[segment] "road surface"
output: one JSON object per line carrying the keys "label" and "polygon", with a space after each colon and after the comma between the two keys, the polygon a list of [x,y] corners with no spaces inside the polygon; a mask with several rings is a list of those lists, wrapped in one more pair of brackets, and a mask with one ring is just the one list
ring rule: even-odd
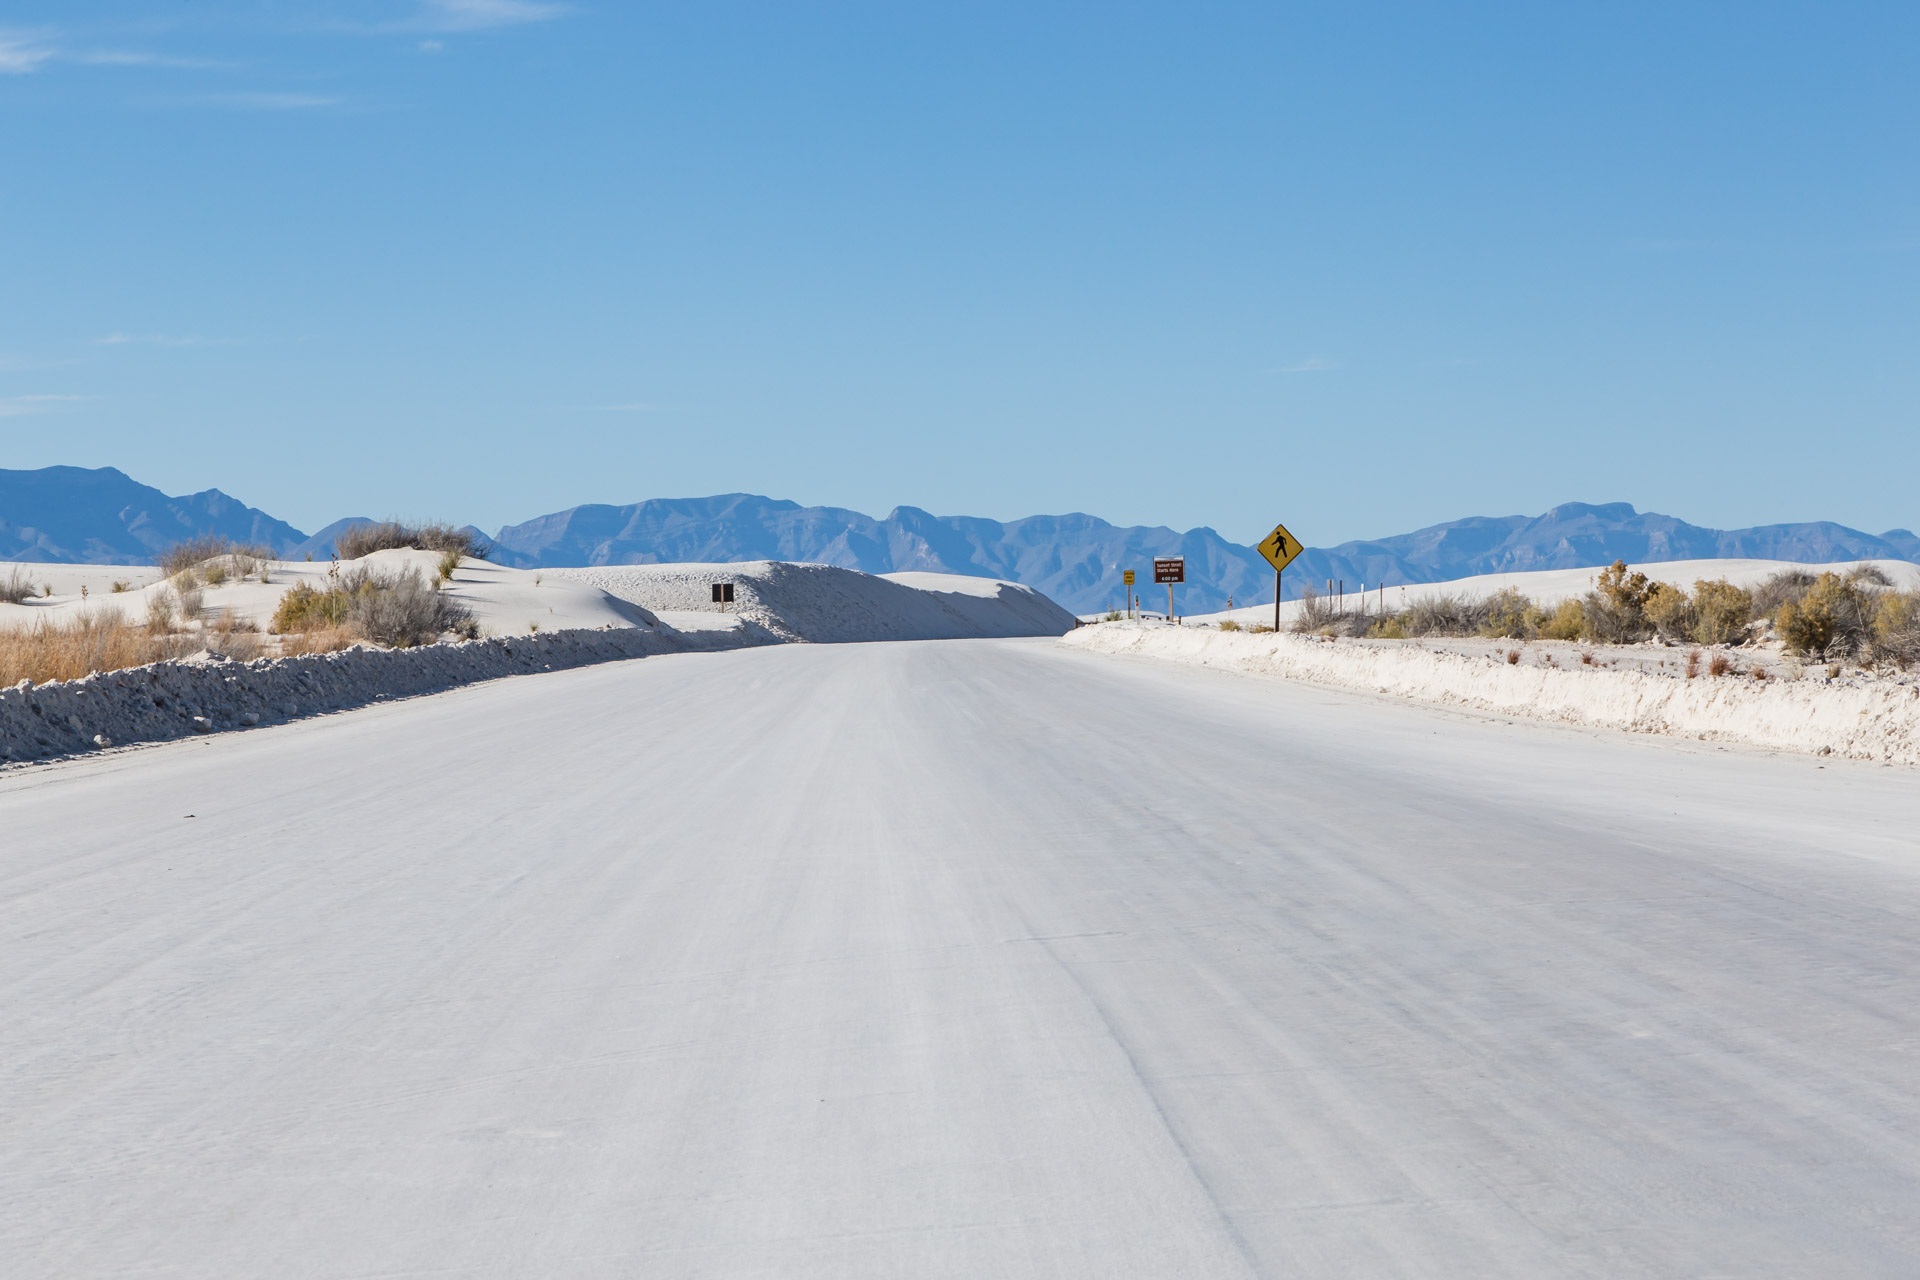
{"label": "road surface", "polygon": [[781,647],[665,657],[511,680],[294,724],[0,776],[0,1244],[7,1276],[539,1277],[1915,1276],[1920,1266],[1920,782],[1912,772],[1507,723],[1221,673],[1064,651],[1044,641]]}

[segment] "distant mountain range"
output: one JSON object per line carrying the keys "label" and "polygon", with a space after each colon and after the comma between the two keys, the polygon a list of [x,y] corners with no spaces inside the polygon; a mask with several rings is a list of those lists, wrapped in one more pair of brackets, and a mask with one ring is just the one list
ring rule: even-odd
{"label": "distant mountain range", "polygon": [[[500,529],[493,537],[498,561],[521,567],[780,559],[829,563],[876,573],[921,570],[1011,579],[1036,588],[1077,613],[1115,606],[1120,600],[1119,569],[1149,570],[1154,556],[1185,556],[1188,572],[1179,607],[1197,612],[1264,599],[1272,590],[1272,571],[1251,547],[1227,541],[1210,528],[1117,527],[1089,515],[1035,516],[1008,522],[897,508],[882,520],[841,508],[813,507],[753,495],[733,494],[693,499],[657,499],[624,506],[584,505]],[[1332,579],[1368,585],[1442,581],[1485,573],[1704,558],[1761,558],[1815,563],[1873,558],[1920,560],[1920,538],[1904,528],[1873,535],[1826,521],[1717,531],[1622,504],[1568,503],[1539,516],[1471,517],[1404,534],[1307,550],[1287,571],[1288,593]],[[339,533],[365,518],[344,519],[311,536],[215,490],[173,498],[113,470],[52,467],[34,471],[0,471],[0,560],[100,563],[147,563],[170,544],[207,532],[266,545],[285,558],[326,557]]]}

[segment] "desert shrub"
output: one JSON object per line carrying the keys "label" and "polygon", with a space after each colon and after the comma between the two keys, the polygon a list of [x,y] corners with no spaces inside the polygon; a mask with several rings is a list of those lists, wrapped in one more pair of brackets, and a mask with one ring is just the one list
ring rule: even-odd
{"label": "desert shrub", "polygon": [[430,522],[418,525],[409,525],[390,520],[352,527],[335,539],[335,548],[341,560],[355,560],[377,551],[392,549],[418,549],[486,559],[493,549],[468,530],[459,529],[443,522]]}
{"label": "desert shrub", "polygon": [[1598,589],[1615,608],[1630,614],[1642,612],[1653,587],[1644,573],[1630,572],[1624,561],[1617,560],[1598,577]]}
{"label": "desert shrub", "polygon": [[1385,639],[1408,639],[1408,633],[1401,619],[1397,617],[1388,617],[1376,621],[1370,628],[1367,634],[1371,637]]}
{"label": "desert shrub", "polygon": [[1878,594],[1852,580],[1833,573],[1823,573],[1799,599],[1785,602],[1775,617],[1776,631],[1791,653],[1829,656],[1855,654],[1871,642],[1879,603]]}
{"label": "desert shrub", "polygon": [[131,582],[127,580],[114,580],[111,584],[111,591],[116,594],[126,593],[130,591],[132,586]]}
{"label": "desert shrub", "polygon": [[351,601],[345,591],[336,584],[323,588],[302,580],[285,592],[269,624],[269,629],[273,634],[290,635],[345,626]]}
{"label": "desert shrub", "polygon": [[1468,636],[1478,634],[1486,624],[1489,616],[1488,602],[1483,599],[1451,594],[1435,594],[1415,601],[1402,616],[1404,629],[1412,636]]}
{"label": "desert shrub", "polygon": [[1710,645],[1734,643],[1743,637],[1754,615],[1755,601],[1753,593],[1733,585],[1724,579],[1696,581],[1693,595],[1694,619],[1691,638],[1700,643]]}
{"label": "desert shrub", "polygon": [[1291,628],[1296,633],[1307,634],[1316,633],[1332,624],[1336,614],[1331,602],[1312,587],[1307,587],[1302,591]]}
{"label": "desert shrub", "polygon": [[1874,622],[1871,652],[1875,660],[1892,662],[1903,669],[1920,661],[1920,592],[1888,593],[1880,598]]}
{"label": "desert shrub", "polygon": [[1600,574],[1596,590],[1588,593],[1582,602],[1588,633],[1592,638],[1608,643],[1628,643],[1646,638],[1651,629],[1645,615],[1645,608],[1653,587],[1645,574],[1629,571],[1624,561],[1617,560]]}
{"label": "desert shrub", "polygon": [[1218,628],[1221,632],[1237,632],[1242,630],[1241,625],[1236,621],[1230,618],[1221,621]]}
{"label": "desert shrub", "polygon": [[1679,641],[1691,638],[1697,624],[1697,607],[1684,590],[1675,585],[1662,582],[1653,582],[1649,586],[1643,607],[1643,615],[1648,625],[1664,639]]}
{"label": "desert shrub", "polygon": [[147,601],[147,629],[151,634],[168,634],[174,629],[177,619],[177,598],[171,589],[163,588],[154,592]]}
{"label": "desert shrub", "polygon": [[1892,585],[1892,580],[1879,566],[1869,563],[1860,563],[1851,568],[1845,575],[1848,581],[1858,584],[1888,587]]}
{"label": "desert shrub", "polygon": [[34,585],[19,565],[14,565],[5,579],[0,579],[0,602],[12,604],[21,604],[34,593]]}
{"label": "desert shrub", "polygon": [[1481,634],[1497,638],[1530,639],[1537,635],[1541,623],[1546,615],[1525,595],[1516,588],[1508,587],[1497,592],[1485,601],[1486,618],[1479,628]]}
{"label": "desert shrub", "polygon": [[1646,597],[1637,602],[1631,594],[1623,600],[1604,591],[1589,591],[1580,603],[1580,610],[1586,619],[1586,635],[1604,645],[1630,645],[1645,638],[1650,630],[1642,605]]}
{"label": "desert shrub", "polygon": [[218,535],[206,534],[174,544],[159,555],[158,564],[164,575],[170,577],[193,574],[202,565],[229,552],[232,545],[228,539]]}
{"label": "desert shrub", "polygon": [[436,639],[444,631],[459,630],[471,619],[467,610],[415,569],[394,573],[381,573],[362,567],[331,577],[325,588],[301,581],[283,595],[270,628],[282,636],[319,630],[344,630],[383,645],[406,648]]}
{"label": "desert shrub", "polygon": [[1807,571],[1790,569],[1774,573],[1754,587],[1751,593],[1752,614],[1757,617],[1774,618],[1783,605],[1797,602],[1815,585],[1816,577]]}
{"label": "desert shrub", "polygon": [[450,581],[462,562],[463,556],[461,551],[450,549],[443,552],[438,563],[438,574],[441,581],[446,582]]}
{"label": "desert shrub", "polygon": [[467,610],[418,571],[410,569],[397,574],[383,576],[364,573],[353,575],[348,587],[354,601],[349,620],[371,640],[394,647],[409,647],[435,639],[469,617]]}
{"label": "desert shrub", "polygon": [[195,586],[176,591],[179,614],[184,620],[191,621],[199,619],[204,611],[204,596],[202,591]]}
{"label": "desert shrub", "polygon": [[1587,630],[1585,611],[1580,599],[1570,598],[1560,602],[1539,629],[1541,637],[1560,640],[1578,640]]}
{"label": "desert shrub", "polygon": [[229,570],[227,564],[219,559],[205,564],[201,571],[203,579],[207,585],[216,587],[225,583],[229,575]]}

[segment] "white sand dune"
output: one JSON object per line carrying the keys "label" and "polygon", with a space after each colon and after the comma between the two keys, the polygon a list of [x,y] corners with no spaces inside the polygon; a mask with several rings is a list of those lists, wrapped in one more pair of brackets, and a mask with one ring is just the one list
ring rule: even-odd
{"label": "white sand dune", "polygon": [[1026,586],[992,579],[929,573],[907,573],[877,576],[829,565],[757,561],[721,564],[678,564],[611,566],[549,570],[550,575],[589,585],[652,612],[675,625],[685,625],[687,614],[722,617],[710,598],[713,583],[733,583],[736,598],[727,615],[782,640],[821,643],[857,641],[1056,636],[1074,628],[1074,616],[1041,594]]}
{"label": "white sand dune", "polygon": [[[927,573],[876,576],[832,566],[769,562],[523,570],[467,558],[445,588],[474,615],[484,634],[502,636],[568,630],[643,627],[679,632],[695,649],[793,641],[824,642],[1058,635],[1072,628],[1074,617],[1035,590],[999,580]],[[54,590],[19,605],[0,605],[0,628],[74,618],[84,611],[117,608],[132,622],[143,623],[155,596],[174,591],[153,567],[20,565],[34,583]],[[331,564],[277,562],[267,566],[267,581],[233,580],[200,589],[207,616],[267,626],[284,594],[299,581],[325,586]],[[430,579],[437,576],[438,554],[390,549],[347,564],[389,573],[416,570]],[[714,582],[732,582],[737,602],[724,612],[710,600]],[[16,566],[0,563],[0,580]]]}

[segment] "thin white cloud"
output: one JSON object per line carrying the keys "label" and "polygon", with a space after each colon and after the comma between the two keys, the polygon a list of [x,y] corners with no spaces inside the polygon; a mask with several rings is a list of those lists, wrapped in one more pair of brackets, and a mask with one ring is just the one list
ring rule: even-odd
{"label": "thin white cloud", "polygon": [[438,53],[444,50],[444,43],[438,40],[423,40],[418,43],[418,50],[424,53]]}
{"label": "thin white cloud", "polygon": [[32,38],[18,33],[0,34],[0,74],[29,74],[55,56],[55,50]]}
{"label": "thin white cloud", "polygon": [[57,394],[36,394],[7,397],[0,397],[0,417],[13,417],[45,412],[59,408],[62,404],[93,399],[93,396]]}
{"label": "thin white cloud", "polygon": [[199,335],[133,334],[117,331],[94,340],[94,345],[116,346],[129,345],[147,345],[174,348],[200,346],[225,346],[240,345],[250,340],[233,338],[211,338]]}
{"label": "thin white cloud", "polygon": [[84,65],[97,66],[153,67],[160,68],[195,70],[229,67],[234,64],[208,59],[186,57],[125,50],[91,50],[68,56],[64,60]]}
{"label": "thin white cloud", "polygon": [[430,29],[450,31],[479,30],[546,21],[560,17],[570,10],[570,5],[539,0],[427,0],[413,25]]}
{"label": "thin white cloud", "polygon": [[1280,367],[1272,371],[1283,374],[1299,374],[1331,371],[1340,367],[1338,362],[1324,356],[1311,356],[1294,364]]}
{"label": "thin white cloud", "polygon": [[247,92],[209,95],[198,100],[209,105],[238,109],[276,111],[320,109],[342,105],[346,100],[335,96],[286,92]]}

